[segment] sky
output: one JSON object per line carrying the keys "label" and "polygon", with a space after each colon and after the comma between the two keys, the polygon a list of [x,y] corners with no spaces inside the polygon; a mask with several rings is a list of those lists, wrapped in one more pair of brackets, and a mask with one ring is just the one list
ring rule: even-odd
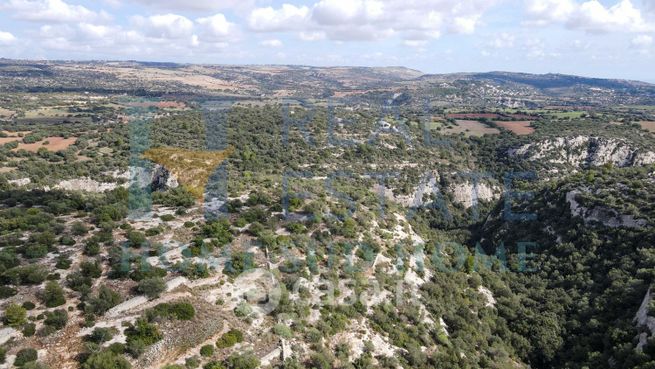
{"label": "sky", "polygon": [[131,60],[215,64],[294,64],[324,66],[403,66],[429,73],[504,71],[539,73],[560,73],[599,77],[634,79],[655,82],[655,0],[296,0],[95,0],[0,0],[0,57],[22,59],[95,60]]}

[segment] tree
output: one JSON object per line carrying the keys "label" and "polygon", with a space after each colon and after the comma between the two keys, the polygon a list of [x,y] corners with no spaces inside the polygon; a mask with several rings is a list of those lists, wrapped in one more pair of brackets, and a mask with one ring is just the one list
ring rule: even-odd
{"label": "tree", "polygon": [[15,328],[19,327],[27,322],[26,318],[27,316],[26,309],[16,304],[11,304],[6,308],[3,320],[4,324]]}
{"label": "tree", "polygon": [[166,291],[166,284],[161,277],[153,277],[151,278],[146,278],[140,281],[137,287],[137,291],[142,294],[146,295],[150,299],[158,298],[162,292]]}
{"label": "tree", "polygon": [[46,286],[41,296],[41,298],[46,307],[50,308],[60,306],[66,303],[66,299],[64,293],[64,291],[58,283],[54,281],[48,281]]}

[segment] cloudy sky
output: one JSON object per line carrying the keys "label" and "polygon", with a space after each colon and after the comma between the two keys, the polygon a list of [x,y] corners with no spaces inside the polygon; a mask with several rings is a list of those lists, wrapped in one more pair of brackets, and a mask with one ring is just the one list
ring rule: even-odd
{"label": "cloudy sky", "polygon": [[225,64],[279,64],[384,66],[401,65],[432,73],[503,70],[544,73],[553,72],[655,81],[655,0],[307,0],[103,0],[93,1],[71,0],[0,0],[0,57],[52,59],[95,59],[161,61]]}

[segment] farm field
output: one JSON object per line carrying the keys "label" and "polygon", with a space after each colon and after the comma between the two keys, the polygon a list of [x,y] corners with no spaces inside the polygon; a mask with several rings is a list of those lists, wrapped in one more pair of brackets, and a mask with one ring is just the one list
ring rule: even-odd
{"label": "farm field", "polygon": [[487,125],[478,121],[472,120],[456,120],[456,126],[452,126],[443,130],[444,133],[449,134],[458,134],[462,133],[466,136],[469,137],[473,136],[480,137],[486,134],[498,134],[501,132],[496,128],[494,128]]}
{"label": "farm field", "polygon": [[647,130],[652,133],[655,133],[655,121],[641,121],[643,122],[639,122],[639,124],[643,130],[644,129]]}
{"label": "farm field", "polygon": [[494,123],[500,127],[510,131],[518,135],[528,135],[534,133],[535,129],[531,125],[532,121],[495,121]]}

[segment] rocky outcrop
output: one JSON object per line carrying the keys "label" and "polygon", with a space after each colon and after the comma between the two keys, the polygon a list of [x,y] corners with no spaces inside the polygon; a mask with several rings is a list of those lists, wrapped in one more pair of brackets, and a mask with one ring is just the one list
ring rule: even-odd
{"label": "rocky outcrop", "polygon": [[639,340],[637,346],[637,350],[642,350],[643,346],[647,343],[648,337],[655,335],[655,317],[648,315],[651,313],[649,307],[652,301],[653,297],[652,298],[651,288],[649,288],[644,298],[640,307],[635,316],[634,320],[636,323],[636,327],[644,329],[647,331],[642,332],[638,337]]}
{"label": "rocky outcrop", "polygon": [[632,146],[624,140],[585,136],[576,136],[574,137],[562,137],[524,145],[513,149],[508,150],[507,154],[512,157],[517,157],[531,161],[540,161],[552,164],[566,164],[578,167],[590,167],[611,164],[618,167],[623,167],[647,165],[655,163],[655,153]]}
{"label": "rocky outcrop", "polygon": [[566,196],[566,200],[569,204],[571,215],[581,217],[586,224],[600,223],[608,227],[613,228],[623,227],[628,228],[642,228],[648,226],[648,221],[645,219],[639,219],[632,215],[621,214],[614,209],[604,206],[596,206],[592,208],[583,207],[575,198],[582,192],[575,190],[567,192]]}
{"label": "rocky outcrop", "polygon": [[473,183],[469,181],[453,184],[448,187],[448,191],[452,194],[454,201],[466,208],[470,208],[477,205],[481,201],[491,201],[500,198],[501,192],[502,192],[500,188],[483,182]]}
{"label": "rocky outcrop", "polygon": [[[474,182],[469,180],[452,183],[442,190],[438,184],[439,178],[439,174],[434,172],[418,184],[413,193],[409,195],[395,195],[392,190],[383,186],[379,185],[374,186],[374,191],[380,193],[386,198],[407,207],[418,207],[426,205],[426,200],[432,194],[437,194],[442,197],[447,193],[451,195],[454,202],[459,204],[467,208],[474,206],[480,201],[489,201],[499,199],[503,191],[497,186],[481,181]],[[441,190],[446,192],[439,193]]]}

